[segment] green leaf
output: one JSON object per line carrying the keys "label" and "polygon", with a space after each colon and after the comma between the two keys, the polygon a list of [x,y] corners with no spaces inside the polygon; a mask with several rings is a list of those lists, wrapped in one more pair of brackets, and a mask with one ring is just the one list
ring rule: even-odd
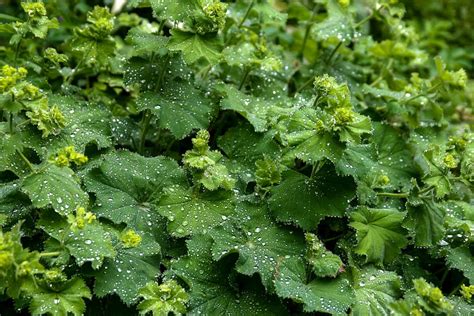
{"label": "green leaf", "polygon": [[212,252],[214,260],[218,260],[227,255],[234,252],[238,253],[239,257],[236,263],[236,270],[240,273],[251,276],[255,273],[259,274],[265,287],[270,292],[273,288],[273,281],[275,270],[281,268],[280,261],[281,258],[298,257],[303,255],[305,249],[303,236],[295,230],[280,226],[273,222],[268,213],[266,205],[253,205],[249,203],[240,203],[237,207],[236,214],[219,226],[213,229],[210,233],[214,241]]}
{"label": "green leaf", "polygon": [[88,191],[95,193],[97,200],[95,209],[99,216],[107,218],[116,223],[125,223],[134,229],[147,230],[149,220],[156,220],[155,207],[162,195],[164,189],[178,183],[183,183],[185,180],[183,171],[176,162],[168,158],[162,157],[147,158],[128,151],[118,151],[106,156],[100,167],[89,172],[84,181]]}
{"label": "green leaf", "polygon": [[128,245],[121,240],[114,239],[117,252],[116,258],[107,258],[100,270],[94,272],[95,277],[94,294],[99,297],[103,297],[108,294],[116,293],[122,301],[129,305],[136,303],[139,296],[139,290],[148,283],[155,280],[160,273],[160,256],[161,250],[160,246],[151,235],[139,231],[135,232],[141,237],[138,244],[132,246]]}
{"label": "green leaf", "polygon": [[328,14],[327,18],[323,21],[314,25],[312,32],[313,36],[318,40],[322,41],[327,40],[331,38],[335,38],[342,42],[346,42],[351,41],[354,36],[354,28],[352,24],[353,21],[348,9],[343,8],[336,0],[327,0],[326,7]]}
{"label": "green leaf", "polygon": [[248,95],[242,92],[233,86],[227,85],[220,85],[216,89],[225,95],[220,104],[222,110],[231,110],[240,114],[250,122],[254,128],[256,132],[263,132],[267,130],[267,114],[273,103],[264,98]]}
{"label": "green leaf", "polygon": [[77,101],[75,98],[55,95],[49,96],[49,102],[52,106],[57,105],[66,118],[66,126],[57,137],[49,139],[46,143],[50,150],[48,153],[43,153],[47,156],[66,146],[73,145],[78,152],[84,152],[86,145],[92,143],[96,144],[98,148],[106,148],[112,146],[111,137],[110,118],[111,114],[107,109],[100,105]]}
{"label": "green leaf", "polygon": [[409,202],[407,205],[408,215],[404,222],[403,226],[409,229],[414,234],[415,246],[422,247],[429,247],[434,245],[443,238],[445,230],[444,226],[445,212],[444,208],[431,199],[427,198]]}
{"label": "green leaf", "polygon": [[407,213],[392,209],[372,209],[365,207],[360,207],[350,214],[351,221],[349,225],[356,229],[358,244],[355,250],[356,253],[366,256],[366,261],[380,264],[392,262],[399,254],[401,249],[407,245],[408,241],[405,235],[405,231],[402,227],[402,222]]}
{"label": "green leaf", "polygon": [[474,258],[469,248],[464,246],[456,248],[449,249],[446,257],[446,261],[449,267],[462,271],[465,277],[469,279],[470,284],[474,284]]}
{"label": "green leaf", "polygon": [[91,299],[91,294],[89,289],[81,278],[76,277],[68,281],[58,289],[56,289],[45,287],[36,288],[33,295],[29,306],[29,310],[32,315],[42,315],[46,314],[54,316],[66,316],[71,314],[75,316],[83,315],[86,309],[86,305],[83,298]]}
{"label": "green leaf", "polygon": [[127,35],[126,40],[132,45],[134,49],[133,54],[137,56],[142,55],[146,55],[150,54],[155,53],[162,49],[167,45],[168,39],[165,37],[149,33],[137,27],[130,29]]}
{"label": "green leaf", "polygon": [[153,282],[149,283],[139,291],[139,295],[144,299],[137,307],[141,315],[145,315],[150,312],[152,312],[153,316],[168,316],[171,311],[175,315],[183,315],[186,311],[186,302],[189,300],[188,295],[181,286],[179,286],[175,280],[171,280],[159,285]]}
{"label": "green leaf", "polygon": [[60,242],[61,246],[67,248],[69,252],[75,259],[77,264],[80,266],[89,261],[94,269],[98,269],[102,265],[105,258],[110,257],[114,258],[116,254],[109,235],[97,221],[90,223],[86,223],[83,228],[73,228],[67,220],[56,213],[44,211],[38,223],[39,227],[45,231],[50,236]]}
{"label": "green leaf", "polygon": [[286,127],[287,131],[281,137],[289,147],[288,152],[285,153],[284,160],[291,160],[297,158],[312,165],[317,162],[326,158],[335,163],[340,158],[345,147],[344,144],[339,141],[338,137],[331,132],[319,128],[318,126],[327,120],[331,120],[328,115],[320,110],[316,110],[311,108],[305,108],[295,112],[289,119]]}
{"label": "green leaf", "polygon": [[[20,219],[25,217],[33,208],[29,199],[28,196],[20,191],[20,187],[17,182],[11,182],[6,184],[0,184],[0,217],[4,217],[3,218],[4,223],[12,224],[18,222]],[[0,226],[4,226],[1,224],[0,222]]]}
{"label": "green leaf", "polygon": [[347,315],[346,312],[352,304],[355,298],[354,293],[347,279],[340,277],[333,279],[316,279],[308,282],[304,262],[299,258],[281,259],[288,262],[282,265],[277,275],[275,282],[276,293],[282,298],[287,298],[303,304],[304,312],[322,312],[329,313],[333,315]]}
{"label": "green leaf", "polygon": [[166,84],[158,93],[152,92],[146,92],[142,93],[137,103],[139,110],[149,109],[159,120],[158,124],[160,128],[169,129],[176,138],[181,139],[190,134],[193,129],[206,129],[210,120],[212,109],[212,105],[206,97],[187,80],[186,81],[177,79],[175,80],[166,82]]}
{"label": "green leaf", "polygon": [[354,183],[348,178],[339,177],[332,173],[330,169],[323,169],[312,179],[304,175],[294,171],[285,172],[282,177],[284,181],[272,189],[272,196],[269,201],[270,209],[279,221],[286,222],[292,222],[306,230],[316,229],[320,220],[326,217],[340,217],[344,216],[350,200],[354,197],[355,191]]}
{"label": "green leaf", "polygon": [[190,189],[180,186],[173,186],[166,189],[163,196],[159,202],[157,208],[158,212],[169,219],[168,230],[174,237],[182,237],[198,233],[204,233],[220,223],[234,212],[234,200],[231,192],[219,191],[201,193],[197,193]]}
{"label": "green leaf", "polygon": [[220,43],[218,38],[213,34],[202,35],[194,33],[180,31],[175,29],[171,31],[172,36],[167,46],[171,51],[182,51],[186,63],[192,64],[202,58],[206,60],[211,64],[216,64],[221,57],[220,50]]}
{"label": "green leaf", "polygon": [[264,288],[257,286],[253,287],[248,284],[244,284],[241,288],[237,288],[230,285],[228,278],[232,266],[227,263],[213,261],[211,252],[212,240],[209,236],[201,235],[195,235],[192,239],[187,242],[188,248],[188,255],[180,258],[171,266],[171,271],[185,281],[190,288],[190,292],[189,315],[256,315],[284,315],[288,313],[282,306],[280,302],[272,297],[264,296]]}
{"label": "green leaf", "polygon": [[59,167],[55,165],[48,165],[43,168],[35,172],[24,178],[22,182],[22,191],[28,195],[35,207],[40,208],[51,206],[60,214],[65,215],[72,213],[78,206],[87,206],[89,202],[88,196],[81,188],[78,180],[72,170],[67,167]]}
{"label": "green leaf", "polygon": [[369,267],[357,272],[357,277],[354,283],[355,298],[353,306],[351,310],[351,315],[358,316],[383,316],[390,315],[389,305],[395,302],[401,295],[401,289],[400,278],[396,273],[388,271],[378,270],[372,267]]}
{"label": "green leaf", "polygon": [[336,277],[338,273],[342,272],[344,266],[340,257],[334,254],[330,251],[326,249],[325,245],[319,240],[315,234],[310,233],[306,233],[305,236],[307,247],[306,258],[312,269],[312,270],[317,277]]}

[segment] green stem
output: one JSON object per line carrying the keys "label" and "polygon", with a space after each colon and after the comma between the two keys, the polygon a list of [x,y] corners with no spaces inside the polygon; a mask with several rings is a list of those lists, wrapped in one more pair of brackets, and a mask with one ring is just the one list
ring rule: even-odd
{"label": "green stem", "polygon": [[32,172],[36,171],[35,170],[32,164],[27,158],[20,150],[16,149],[16,151],[20,156],[22,159],[27,165]]}
{"label": "green stem", "polygon": [[51,257],[60,255],[61,252],[57,251],[58,252],[44,252],[39,254],[40,257]]}
{"label": "green stem", "polygon": [[255,1],[256,0],[253,0],[248,7],[244,16],[240,23],[239,22],[238,28],[240,29],[248,17],[250,13],[252,8],[253,8]]}
{"label": "green stem", "polygon": [[245,72],[243,76],[239,85],[238,90],[241,90],[242,89],[244,85],[247,80],[249,74],[251,70],[252,69],[248,68],[245,71]]}
{"label": "green stem", "polygon": [[19,55],[20,48],[22,40],[23,39],[20,39],[15,49],[15,53],[14,62],[15,66],[17,66],[17,62]]}
{"label": "green stem", "polygon": [[343,42],[341,40],[337,45],[331,52],[329,56],[326,60],[326,63],[329,64],[336,53],[341,46],[342,46]]}
{"label": "green stem", "polygon": [[13,115],[11,112],[9,115],[9,133],[12,134],[14,133],[13,122]]}
{"label": "green stem", "polygon": [[151,116],[151,111],[148,109],[147,109],[144,114],[142,124],[142,128],[139,146],[139,153],[143,155],[145,146],[146,138],[149,128],[151,120],[152,114]]}
{"label": "green stem", "polygon": [[449,268],[446,268],[441,278],[440,283],[442,285],[443,285],[449,272]]}
{"label": "green stem", "polygon": [[299,93],[312,83],[313,83],[315,79],[316,78],[312,77],[306,81],[302,86],[297,89],[296,93]]}
{"label": "green stem", "polygon": [[367,22],[377,13],[385,6],[381,5],[377,10],[373,11],[366,17],[357,23],[354,27],[355,29],[361,26]]}
{"label": "green stem", "polygon": [[377,195],[380,196],[390,197],[397,198],[406,198],[410,195],[407,193],[398,193],[382,192],[378,192]]}
{"label": "green stem", "polygon": [[305,34],[303,40],[302,47],[300,53],[300,59],[303,60],[304,56],[304,52],[309,36],[309,34],[313,25],[313,21],[312,21],[317,11],[318,12],[319,11],[319,7],[317,4],[313,9],[312,14],[306,27]]}

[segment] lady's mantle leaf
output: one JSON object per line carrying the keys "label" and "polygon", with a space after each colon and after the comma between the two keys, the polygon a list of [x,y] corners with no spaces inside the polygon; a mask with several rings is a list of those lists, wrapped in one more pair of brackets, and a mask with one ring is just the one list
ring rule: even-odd
{"label": "lady's mantle leaf", "polygon": [[188,256],[179,258],[171,267],[171,271],[185,281],[190,287],[190,293],[189,315],[240,315],[244,316],[271,315],[285,315],[286,311],[278,301],[271,297],[265,296],[263,288],[249,288],[245,286],[240,289],[230,286],[228,278],[232,265],[221,262],[213,262],[211,253],[212,239],[204,235],[195,235],[192,239],[188,241]]}
{"label": "lady's mantle leaf", "polygon": [[443,207],[430,198],[424,199],[411,199],[407,205],[408,215],[404,222],[403,226],[408,229],[414,234],[415,246],[422,247],[428,247],[434,245],[443,238],[445,230],[444,223],[445,215],[446,211]]}
{"label": "lady's mantle leaf", "polygon": [[81,188],[78,180],[72,170],[66,167],[60,167],[53,165],[47,165],[45,168],[33,173],[25,178],[22,183],[22,191],[28,195],[35,207],[42,208],[51,205],[58,214],[66,215],[69,214],[79,206],[88,206],[88,196]]}
{"label": "lady's mantle leaf", "polygon": [[469,248],[467,247],[457,247],[459,248],[450,249],[446,257],[447,264],[452,268],[458,269],[463,272],[464,276],[468,278],[470,283],[474,285],[474,258]]}
{"label": "lady's mantle leaf", "polygon": [[198,233],[205,233],[228,217],[234,212],[233,197],[230,192],[220,191],[201,193],[196,193],[189,189],[182,186],[174,186],[166,189],[164,197],[159,202],[157,208],[158,212],[163,216],[167,217],[170,222],[168,225],[168,229],[174,237],[182,237]]}
{"label": "lady's mantle leaf", "polygon": [[329,313],[333,315],[347,315],[346,312],[352,304],[354,300],[354,293],[347,279],[340,277],[333,279],[316,279],[308,282],[306,272],[305,265],[301,258],[292,258],[288,259],[281,259],[289,262],[283,263],[276,275],[275,286],[276,292],[280,297],[293,299],[294,301],[303,303],[305,312],[322,312]]}
{"label": "lady's mantle leaf", "polygon": [[283,182],[272,189],[272,196],[269,201],[269,205],[271,210],[278,220],[284,222],[292,222],[306,230],[316,229],[319,221],[325,217],[344,217],[345,211],[355,194],[355,187],[353,181],[349,178],[338,177],[329,171],[329,168],[321,171],[312,179],[298,172],[290,171],[283,174]]}
{"label": "lady's mantle leaf", "polygon": [[366,256],[366,261],[380,264],[389,263],[399,255],[401,249],[407,245],[407,239],[405,236],[405,231],[402,227],[402,222],[406,214],[405,212],[400,212],[395,209],[370,209],[366,207],[361,207],[350,214],[351,222],[349,225],[356,229],[358,244],[355,250],[356,253]]}
{"label": "lady's mantle leaf", "polygon": [[137,302],[139,290],[149,282],[154,281],[156,277],[160,274],[160,264],[159,255],[161,252],[160,246],[151,235],[139,231],[135,232],[141,237],[140,243],[133,247],[129,247],[121,241],[117,241],[114,246],[117,250],[117,257],[106,259],[101,269],[94,272],[96,278],[94,288],[94,292],[98,297],[102,297],[108,294],[116,293],[125,304],[131,304]]}
{"label": "lady's mantle leaf", "polygon": [[210,64],[215,64],[221,56],[220,52],[219,41],[214,34],[210,34],[202,35],[194,33],[175,30],[171,31],[172,36],[167,46],[170,50],[175,51],[175,50],[182,51],[185,61],[189,64],[191,64],[202,58],[206,59]]}
{"label": "lady's mantle leaf", "polygon": [[98,269],[102,264],[105,257],[114,257],[116,254],[109,235],[97,221],[90,223],[86,223],[83,228],[71,228],[71,226],[65,218],[53,212],[43,212],[38,224],[48,235],[60,242],[60,244],[66,248],[75,259],[77,264],[81,266],[86,262],[91,262],[93,268]]}
{"label": "lady's mantle leaf", "polygon": [[161,157],[146,158],[134,153],[126,151],[119,151],[107,156],[99,168],[91,171],[85,178],[85,183],[88,190],[95,193],[97,200],[95,209],[100,216],[105,217],[116,223],[124,223],[136,229],[143,229],[144,223],[150,220],[155,214],[151,211],[161,197],[163,189],[172,185],[185,181],[184,174],[178,164],[169,158]]}
{"label": "lady's mantle leaf", "polygon": [[291,229],[279,226],[273,222],[268,213],[266,205],[252,205],[249,203],[240,203],[237,208],[236,215],[222,225],[212,230],[211,235],[214,240],[214,244],[212,248],[213,259],[218,260],[229,253],[236,252],[240,255],[236,263],[236,270],[241,273],[247,275],[260,274],[263,283],[267,290],[273,290],[273,277],[276,269],[280,267],[281,258],[298,257],[304,255],[305,245],[303,236],[298,232]]}
{"label": "lady's mantle leaf", "polygon": [[32,289],[33,293],[29,308],[30,313],[33,315],[40,315],[49,314],[55,316],[62,316],[71,314],[75,316],[83,315],[86,309],[86,306],[83,298],[91,299],[91,294],[89,289],[81,278],[74,278],[67,282],[58,290],[41,286],[40,288],[34,287]]}
{"label": "lady's mantle leaf", "polygon": [[354,287],[356,299],[353,301],[355,302],[351,310],[351,315],[358,316],[381,316],[390,315],[389,305],[401,297],[400,280],[397,274],[393,272],[379,270],[369,267],[359,272]]}

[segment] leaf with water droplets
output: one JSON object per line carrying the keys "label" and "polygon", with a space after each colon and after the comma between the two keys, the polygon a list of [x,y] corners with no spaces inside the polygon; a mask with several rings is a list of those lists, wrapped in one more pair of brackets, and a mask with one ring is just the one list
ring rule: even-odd
{"label": "leaf with water droplets", "polygon": [[335,175],[331,169],[323,169],[312,179],[300,173],[293,171],[285,172],[282,177],[284,181],[272,189],[272,196],[269,201],[270,209],[279,221],[294,223],[306,230],[316,229],[320,220],[326,217],[341,217],[345,215],[345,210],[349,205],[349,201],[355,196],[355,188],[354,184],[350,178],[346,178]]}
{"label": "leaf with water droplets", "polygon": [[89,261],[94,269],[98,269],[102,264],[105,258],[113,258],[116,254],[109,235],[98,221],[95,220],[91,223],[85,223],[84,228],[71,228],[71,224],[63,217],[56,213],[43,211],[40,219],[37,225],[46,232],[51,237],[60,242],[61,246],[67,248],[71,256],[75,258],[77,264],[80,266]]}
{"label": "leaf with water droplets", "polygon": [[202,35],[195,33],[185,32],[175,29],[171,31],[172,36],[167,46],[172,51],[182,51],[184,59],[188,64],[192,64],[202,58],[206,60],[211,64],[217,63],[221,57],[220,50],[220,42],[214,33]]}
{"label": "leaf with water droplets", "polygon": [[0,217],[4,216],[3,223],[15,223],[26,216],[32,209],[34,209],[29,200],[28,196],[20,191],[20,186],[18,182],[12,182],[0,185]]}
{"label": "leaf with water droplets", "polygon": [[91,295],[90,291],[83,279],[76,277],[61,285],[59,288],[50,288],[46,286],[31,286],[29,293],[32,297],[29,307],[29,310],[32,315],[42,315],[46,314],[54,316],[64,316],[72,314],[72,315],[77,316],[83,315],[86,309],[84,298],[90,299]]}
{"label": "leaf with water droplets", "polygon": [[27,176],[22,182],[22,191],[28,195],[35,207],[40,208],[51,206],[60,214],[65,215],[72,213],[78,206],[88,206],[88,196],[80,187],[79,181],[73,171],[67,167],[59,167],[55,165],[48,165],[43,168]]}
{"label": "leaf with water droplets", "polygon": [[247,275],[252,275],[257,272],[261,277],[262,281],[268,292],[273,290],[273,279],[276,269],[281,268],[281,258],[299,257],[303,255],[305,250],[304,238],[301,233],[293,229],[281,226],[275,223],[268,214],[267,204],[257,205],[242,202],[237,206],[236,214],[222,225],[215,228],[210,233],[214,241],[212,249],[213,258],[217,260],[231,253],[238,252],[239,258],[236,263],[236,270],[240,273]]}
{"label": "leaf with water droplets", "polygon": [[216,191],[201,193],[195,193],[192,189],[181,186],[174,186],[166,189],[163,197],[157,205],[158,212],[169,220],[168,229],[174,237],[182,237],[194,234],[208,231],[221,222],[223,217],[227,217],[234,213],[234,199],[232,193],[227,191]]}
{"label": "leaf with water droplets", "polygon": [[348,9],[343,7],[335,0],[327,0],[326,7],[328,14],[327,18],[323,21],[314,25],[312,32],[314,38],[320,41],[327,40],[331,38],[335,38],[342,42],[347,42],[352,40],[354,36],[354,32],[353,21],[352,17]]}
{"label": "leaf with water droplets", "polygon": [[401,295],[401,289],[400,278],[396,273],[388,271],[378,270],[372,267],[368,267],[363,270],[358,271],[356,279],[353,286],[356,298],[353,306],[351,310],[351,315],[358,316],[382,316],[391,315],[389,305],[397,300]]}
{"label": "leaf with water droplets", "polygon": [[254,173],[256,169],[255,162],[265,156],[263,155],[275,156],[279,156],[279,147],[270,134],[258,133],[254,132],[252,127],[248,124],[244,124],[231,128],[223,136],[219,138],[218,143],[219,146],[230,160],[224,160],[231,173],[238,173],[245,181],[250,181],[254,179]]}
{"label": "leaf with water droplets", "polygon": [[93,272],[96,278],[94,288],[94,294],[100,297],[110,294],[115,293],[120,297],[122,301],[129,305],[137,302],[140,289],[148,283],[156,279],[160,272],[160,256],[161,250],[160,246],[150,234],[138,231],[136,232],[141,238],[140,243],[134,247],[126,247],[119,239],[118,232],[115,231],[117,238],[114,238],[117,255],[113,258],[107,258],[100,270]]}
{"label": "leaf with water droplets", "polygon": [[272,297],[265,296],[263,287],[256,284],[253,287],[250,282],[243,284],[238,288],[230,285],[228,277],[233,266],[229,261],[224,259],[218,262],[213,261],[211,252],[212,240],[209,236],[203,235],[196,235],[187,242],[188,248],[188,255],[181,258],[174,262],[171,268],[171,272],[184,280],[190,288],[189,315],[248,315],[252,316],[263,315],[286,315],[287,311],[282,306],[280,302]]}
{"label": "leaf with water droplets", "polygon": [[315,279],[311,281],[307,281],[308,278],[306,273],[305,264],[301,258],[282,259],[288,261],[281,266],[276,275],[275,284],[276,294],[282,298],[288,298],[298,302],[303,303],[304,312],[322,312],[329,313],[333,315],[347,315],[346,312],[353,303],[355,298],[354,293],[347,279],[341,276],[335,279]]}
{"label": "leaf with water droplets", "polygon": [[414,236],[415,246],[422,247],[428,247],[434,245],[443,238],[445,231],[444,223],[446,210],[431,198],[422,198],[424,199],[412,198],[407,204],[408,215],[403,224],[403,227],[407,228]]}
{"label": "leaf with water droplets", "polygon": [[449,249],[446,257],[446,261],[449,267],[462,271],[465,277],[468,278],[470,283],[474,285],[474,258],[470,250],[467,246],[462,246],[457,248]]}
{"label": "leaf with water droplets", "polygon": [[95,193],[97,199],[95,209],[98,215],[109,219],[116,223],[125,223],[133,228],[144,230],[150,221],[158,220],[154,211],[154,206],[160,199],[163,189],[178,183],[185,183],[184,173],[175,161],[165,157],[146,158],[138,154],[126,151],[118,151],[106,156],[100,167],[89,172],[84,181],[88,191]]}

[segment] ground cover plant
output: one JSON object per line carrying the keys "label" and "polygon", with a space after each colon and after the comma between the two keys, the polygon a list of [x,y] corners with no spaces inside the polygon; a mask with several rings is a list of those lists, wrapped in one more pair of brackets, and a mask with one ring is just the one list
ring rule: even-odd
{"label": "ground cover plant", "polygon": [[474,61],[473,4],[468,0],[413,1],[381,0],[241,0],[221,2],[216,0],[129,0],[123,8],[109,1],[76,0],[0,1],[0,315],[182,315],[471,315],[474,290],[473,229],[474,146],[473,141]]}

